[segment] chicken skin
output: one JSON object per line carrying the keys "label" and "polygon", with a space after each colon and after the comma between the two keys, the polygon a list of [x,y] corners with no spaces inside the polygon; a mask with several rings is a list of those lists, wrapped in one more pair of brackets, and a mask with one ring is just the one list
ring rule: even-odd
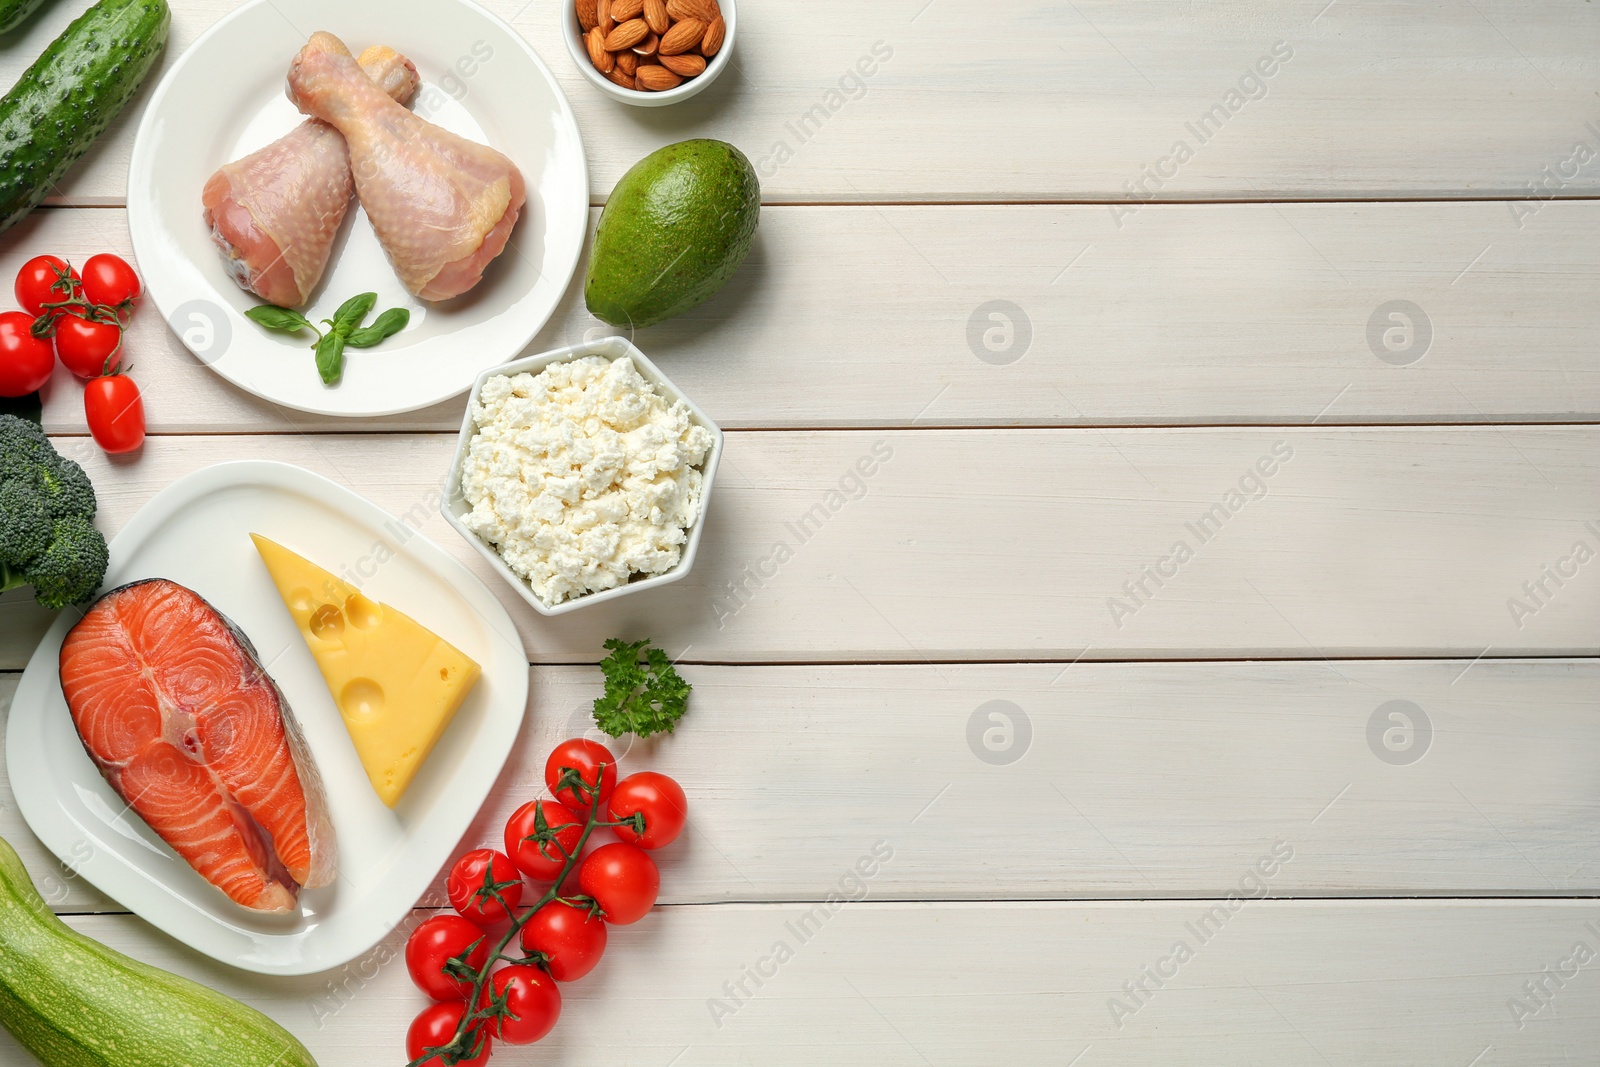
{"label": "chicken skin", "polygon": [[[202,191],[205,221],[233,279],[246,290],[273,304],[296,308],[308,302],[324,274],[339,229],[353,200],[354,185],[345,137],[324,122],[310,118],[283,138],[215,172]],[[411,99],[420,83],[414,64],[391,49],[375,47],[362,54],[358,67],[371,86],[402,104]]]}
{"label": "chicken skin", "polygon": [[423,301],[442,301],[464,294],[479,283],[487,266],[503,252],[526,200],[526,182],[517,167],[499,151],[458,136],[432,124],[397,103],[367,77],[344,43],[330,33],[318,32],[295,59],[289,74],[289,97],[303,113],[336,127],[348,144],[357,194],[403,285]]}

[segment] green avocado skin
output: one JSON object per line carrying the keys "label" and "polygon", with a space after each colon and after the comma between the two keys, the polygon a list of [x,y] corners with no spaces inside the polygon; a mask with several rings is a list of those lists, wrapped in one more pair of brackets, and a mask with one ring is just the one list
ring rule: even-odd
{"label": "green avocado skin", "polygon": [[686,312],[713,296],[728,280],[747,256],[760,216],[760,183],[747,157],[735,146],[718,140],[698,139],[667,146],[641,160],[619,181],[600,217],[586,279],[585,299],[591,314],[614,327],[647,327]]}

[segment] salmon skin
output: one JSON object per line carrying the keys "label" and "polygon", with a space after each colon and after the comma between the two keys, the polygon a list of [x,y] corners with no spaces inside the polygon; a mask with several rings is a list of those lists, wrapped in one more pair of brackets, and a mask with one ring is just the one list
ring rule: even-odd
{"label": "salmon skin", "polygon": [[336,874],[336,849],[323,786],[292,712],[246,636],[198,594],[169,580],[155,579],[128,584],[103,595],[67,634],[60,653],[60,680],[74,724],[90,758],[120,798],[201,875],[239,905],[259,911],[280,912],[296,909],[298,888],[330,885]]}

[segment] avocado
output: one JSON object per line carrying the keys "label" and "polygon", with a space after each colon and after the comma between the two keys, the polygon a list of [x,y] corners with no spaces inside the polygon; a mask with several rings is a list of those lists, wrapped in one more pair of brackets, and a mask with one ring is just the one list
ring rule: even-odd
{"label": "avocado", "polygon": [[710,298],[724,285],[747,256],[759,220],[760,184],[748,158],[735,146],[718,140],[695,139],[664,147],[637,163],[619,181],[601,214],[587,273],[584,298],[592,315],[617,327],[646,327],[684,313]]}

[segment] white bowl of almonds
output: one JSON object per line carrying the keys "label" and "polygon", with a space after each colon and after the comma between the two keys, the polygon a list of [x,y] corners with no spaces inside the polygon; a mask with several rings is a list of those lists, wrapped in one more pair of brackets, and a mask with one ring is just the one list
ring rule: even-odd
{"label": "white bowl of almonds", "polygon": [[564,0],[558,5],[565,40],[575,63],[593,85],[613,98],[634,106],[665,106],[694,96],[712,83],[730,60],[736,23],[736,0]]}

